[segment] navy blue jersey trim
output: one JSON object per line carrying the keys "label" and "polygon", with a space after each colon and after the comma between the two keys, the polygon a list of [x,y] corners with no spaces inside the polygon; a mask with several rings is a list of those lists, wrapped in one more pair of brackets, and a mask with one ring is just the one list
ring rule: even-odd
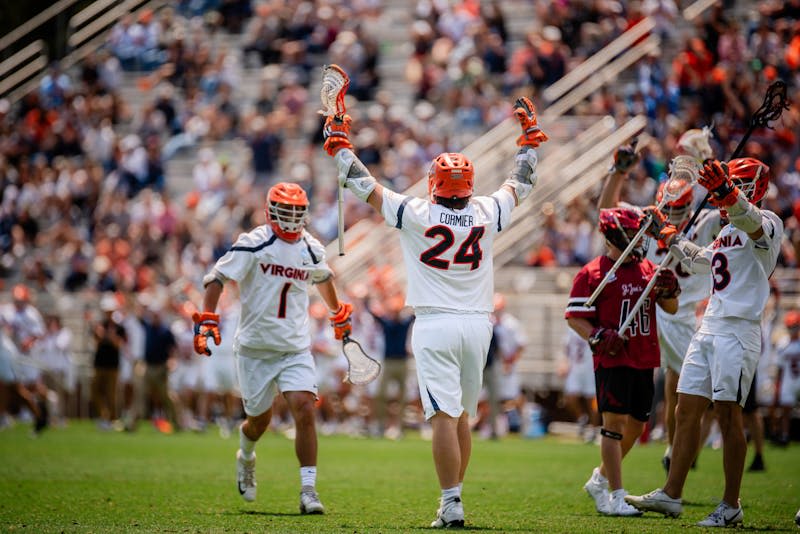
{"label": "navy blue jersey trim", "polygon": [[303,240],[306,245],[308,251],[314,264],[318,264],[319,260],[312,250],[311,246],[305,237],[303,237]]}
{"label": "navy blue jersey trim", "polygon": [[277,239],[277,235],[273,234],[269,240],[258,245],[253,247],[237,246],[232,246],[229,251],[235,251],[256,252],[271,245]]}
{"label": "navy blue jersey trim", "polygon": [[402,224],[403,216],[406,205],[410,200],[410,196],[406,196],[401,203],[397,210],[397,219],[396,228],[402,229]]}
{"label": "navy blue jersey trim", "polygon": [[498,232],[502,231],[501,220],[502,213],[502,209],[498,199],[493,196],[491,196],[497,206],[498,210],[497,226],[497,230]]}

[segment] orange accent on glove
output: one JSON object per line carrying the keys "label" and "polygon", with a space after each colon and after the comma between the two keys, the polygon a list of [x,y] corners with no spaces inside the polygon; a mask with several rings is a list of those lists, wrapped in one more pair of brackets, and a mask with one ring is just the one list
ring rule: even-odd
{"label": "orange accent on glove", "polygon": [[337,340],[341,340],[345,337],[350,335],[351,331],[351,316],[353,308],[352,304],[342,302],[336,312],[332,313],[329,318],[331,325],[334,329],[334,335]]}
{"label": "orange accent on glove", "polygon": [[211,352],[208,346],[208,337],[213,337],[215,344],[218,345],[221,343],[221,335],[219,329],[220,315],[209,312],[200,313],[196,312],[191,316],[194,323],[194,349],[197,354],[210,356]]}
{"label": "orange accent on glove", "polygon": [[705,164],[699,173],[698,183],[710,192],[712,196],[710,203],[716,207],[721,208],[729,207],[737,202],[739,194],[739,190],[731,181],[727,171],[727,166],[724,167],[718,160],[712,160]]}
{"label": "orange accent on glove", "polygon": [[349,115],[345,114],[346,115],[327,117],[324,127],[323,132],[325,139],[323,147],[328,154],[332,156],[342,148],[354,149],[349,137],[352,119]]}
{"label": "orange accent on glove", "polygon": [[537,122],[536,109],[530,98],[522,97],[515,102],[514,113],[520,124],[524,133],[517,138],[516,142],[518,146],[526,146],[536,148],[542,143],[548,140],[548,136],[540,129]]}
{"label": "orange accent on glove", "polygon": [[668,248],[672,239],[678,232],[677,228],[669,222],[666,216],[655,206],[651,205],[643,209],[643,214],[640,220],[640,224],[644,223],[648,216],[652,216],[652,221],[645,231],[645,234],[657,240],[659,248]]}

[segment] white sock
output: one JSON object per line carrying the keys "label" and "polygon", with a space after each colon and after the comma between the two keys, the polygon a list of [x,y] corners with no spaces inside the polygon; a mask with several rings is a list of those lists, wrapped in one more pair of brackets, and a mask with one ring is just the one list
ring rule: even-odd
{"label": "white sock", "polygon": [[458,484],[458,486],[459,496],[462,493],[463,489],[463,482],[462,482]]}
{"label": "white sock", "polygon": [[671,458],[672,447],[668,445],[664,454],[664,457]]}
{"label": "white sock", "polygon": [[256,442],[249,439],[244,433],[241,426],[239,427],[240,443],[240,448],[242,452],[242,455],[245,460],[249,460],[253,459]]}
{"label": "white sock", "polygon": [[446,489],[442,489],[441,495],[442,503],[449,502],[461,497],[461,490],[460,486],[456,486],[451,488]]}
{"label": "white sock", "polygon": [[602,475],[599,468],[596,468],[593,472],[593,476],[596,480],[598,482],[602,484],[607,484],[607,478]]}
{"label": "white sock", "polygon": [[622,499],[627,493],[624,489],[620,488],[621,489],[613,490],[611,493],[611,498],[614,499]]}
{"label": "white sock", "polygon": [[317,470],[316,466],[304,466],[300,468],[301,487],[309,486],[314,488],[316,480]]}

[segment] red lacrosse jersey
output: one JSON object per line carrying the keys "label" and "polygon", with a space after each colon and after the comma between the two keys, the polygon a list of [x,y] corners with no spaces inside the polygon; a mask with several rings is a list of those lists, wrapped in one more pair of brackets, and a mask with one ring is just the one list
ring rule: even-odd
{"label": "red lacrosse jersey", "polygon": [[[609,328],[618,330],[656,270],[656,265],[647,259],[623,263],[612,277],[592,306],[586,307],[585,304],[615,262],[605,255],[593,259],[582,268],[575,277],[566,310],[565,317],[585,318],[597,327]],[[612,367],[625,366],[637,369],[652,369],[660,366],[660,354],[655,310],[656,304],[652,296],[647,298],[628,328],[625,334],[628,340],[624,349],[613,357],[606,354],[598,353],[594,354],[594,366]]]}

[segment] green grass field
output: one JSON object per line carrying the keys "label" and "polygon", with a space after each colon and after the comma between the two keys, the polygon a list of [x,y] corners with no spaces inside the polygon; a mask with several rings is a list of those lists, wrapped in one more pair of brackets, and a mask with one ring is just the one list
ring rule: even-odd
{"label": "green grass field", "polygon": [[[28,426],[19,426],[0,432],[0,529],[16,532],[350,532],[410,532],[422,530],[434,519],[438,496],[429,443],[412,434],[399,441],[321,437],[318,488],[326,509],[325,516],[301,516],[298,512],[299,477],[292,442],[281,435],[266,434],[257,447],[259,493],[256,503],[244,503],[236,492],[234,455],[239,442],[219,439],[217,433],[161,435],[145,424],[137,434],[99,433],[89,422],[73,422],[68,428],[49,430],[38,439],[30,439]],[[539,440],[474,441],[474,451],[464,490],[468,529],[498,532],[678,532],[692,525],[715,507],[722,490],[721,452],[707,449],[701,455],[698,470],[691,472],[684,498],[687,502],[681,519],[667,519],[651,513],[639,518],[612,518],[599,516],[581,487],[599,458],[599,448],[551,437]],[[785,449],[767,448],[767,473],[745,474],[742,497],[748,531],[798,531],[792,522],[800,502],[800,446]],[[646,492],[660,485],[664,477],[660,462],[662,444],[636,447],[625,462],[626,488],[632,492]]]}

